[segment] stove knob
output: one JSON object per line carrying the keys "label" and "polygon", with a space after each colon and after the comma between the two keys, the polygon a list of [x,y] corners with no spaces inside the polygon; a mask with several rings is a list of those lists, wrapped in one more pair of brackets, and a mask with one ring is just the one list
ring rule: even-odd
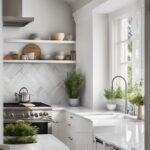
{"label": "stove knob", "polygon": [[36,113],[33,115],[36,117],[38,117],[38,114]]}
{"label": "stove knob", "polygon": [[45,112],[44,111],[43,116],[48,116],[48,114],[49,113]]}
{"label": "stove knob", "polygon": [[40,111],[39,116],[43,116],[43,113],[41,112]]}
{"label": "stove knob", "polygon": [[14,118],[14,113],[11,113],[9,116],[10,118]]}

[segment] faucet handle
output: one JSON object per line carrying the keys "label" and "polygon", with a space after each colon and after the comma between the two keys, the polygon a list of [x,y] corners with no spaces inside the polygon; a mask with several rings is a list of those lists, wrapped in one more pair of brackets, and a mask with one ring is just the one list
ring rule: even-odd
{"label": "faucet handle", "polygon": [[128,114],[135,115],[135,106],[134,105],[130,103],[128,106]]}

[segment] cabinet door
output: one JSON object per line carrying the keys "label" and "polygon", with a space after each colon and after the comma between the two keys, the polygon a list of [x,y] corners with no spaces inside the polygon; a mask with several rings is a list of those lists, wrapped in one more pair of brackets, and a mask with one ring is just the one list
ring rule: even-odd
{"label": "cabinet door", "polygon": [[53,119],[52,128],[52,134],[57,138],[63,142],[65,142],[65,132],[66,134],[65,130],[66,132],[65,127],[65,112],[63,111],[53,111],[52,114],[52,121]]}
{"label": "cabinet door", "polygon": [[76,145],[75,138],[73,137],[68,135],[67,137],[66,135],[66,143],[65,143],[70,149],[71,150],[78,150],[76,149]]}
{"label": "cabinet door", "polygon": [[103,144],[99,143],[96,143],[96,150],[105,150]]}
{"label": "cabinet door", "polygon": [[94,150],[93,134],[91,133],[77,133],[76,136],[76,150]]}

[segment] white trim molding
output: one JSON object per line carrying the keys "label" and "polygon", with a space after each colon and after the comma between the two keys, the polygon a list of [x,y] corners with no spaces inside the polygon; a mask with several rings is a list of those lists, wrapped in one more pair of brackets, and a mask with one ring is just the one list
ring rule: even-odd
{"label": "white trim molding", "polygon": [[104,3],[109,0],[94,0],[92,1],[81,8],[75,12],[74,11],[73,16],[75,20],[75,22],[80,21],[83,19],[85,20],[85,18],[90,18],[88,17],[92,16],[93,12],[93,8],[94,10],[95,8],[103,3]]}

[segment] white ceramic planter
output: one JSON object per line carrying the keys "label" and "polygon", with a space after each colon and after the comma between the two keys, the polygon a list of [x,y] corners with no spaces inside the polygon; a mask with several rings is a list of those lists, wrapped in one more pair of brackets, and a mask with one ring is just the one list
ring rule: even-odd
{"label": "white ceramic planter", "polygon": [[112,103],[113,104],[109,103],[107,105],[107,109],[111,111],[112,111],[116,110],[117,105]]}
{"label": "white ceramic planter", "polygon": [[79,105],[79,98],[69,98],[69,105],[73,107],[75,107]]}

